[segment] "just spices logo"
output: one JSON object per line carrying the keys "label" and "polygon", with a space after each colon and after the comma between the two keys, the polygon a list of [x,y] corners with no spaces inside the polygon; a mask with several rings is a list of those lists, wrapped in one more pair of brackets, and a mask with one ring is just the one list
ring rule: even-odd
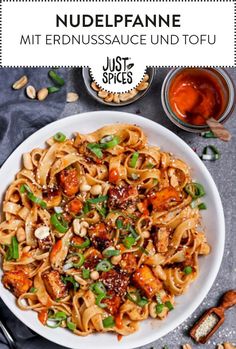
{"label": "just spices logo", "polygon": [[125,85],[128,84],[132,84],[133,80],[133,73],[132,68],[134,67],[134,63],[130,62],[131,58],[127,57],[122,57],[118,56],[113,58],[107,56],[107,60],[105,65],[103,65],[103,73],[102,80],[104,84],[121,84]]}

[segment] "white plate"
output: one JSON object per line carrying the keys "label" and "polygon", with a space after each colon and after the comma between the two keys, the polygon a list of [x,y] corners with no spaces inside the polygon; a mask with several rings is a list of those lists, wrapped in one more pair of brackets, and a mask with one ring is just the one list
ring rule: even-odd
{"label": "white plate", "polygon": [[0,284],[0,293],[3,300],[9,308],[23,323],[42,336],[58,344],[72,348],[84,349],[99,348],[121,349],[134,348],[151,342],[167,334],[187,319],[200,304],[209,291],[217,275],[222,259],[224,248],[225,227],[223,210],[219,194],[215,184],[210,174],[202,162],[190,147],[177,136],[157,123],[136,115],[121,112],[107,111],[100,111],[76,115],[54,122],[39,130],[22,143],[11,155],[4,164],[0,172],[0,192],[2,196],[20,167],[22,154],[34,148],[44,146],[44,141],[57,132],[61,131],[69,136],[76,131],[87,133],[95,130],[107,124],[116,123],[134,123],[143,128],[144,132],[148,137],[149,143],[160,146],[166,151],[172,152],[188,163],[191,167],[193,177],[203,184],[207,193],[204,201],[208,207],[206,211],[202,211],[204,225],[206,229],[207,238],[212,248],[210,255],[205,257],[200,257],[200,276],[190,287],[186,294],[176,298],[176,307],[164,321],[148,320],[141,322],[140,330],[132,335],[123,338],[119,343],[115,334],[96,334],[85,337],[79,337],[67,330],[59,328],[55,329],[50,329],[41,325],[37,318],[37,314],[32,311],[22,311],[15,305],[15,297]]}

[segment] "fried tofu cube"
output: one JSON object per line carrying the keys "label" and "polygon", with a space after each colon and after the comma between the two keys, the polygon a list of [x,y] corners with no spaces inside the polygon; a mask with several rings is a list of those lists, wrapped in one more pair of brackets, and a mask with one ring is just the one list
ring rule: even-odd
{"label": "fried tofu cube", "polygon": [[43,280],[47,291],[52,299],[55,300],[57,299],[66,297],[68,293],[66,285],[62,282],[59,271],[54,270],[52,271],[48,271],[43,274],[42,277]]}
{"label": "fried tofu cube", "polygon": [[145,293],[148,298],[152,298],[162,287],[162,284],[160,280],[156,278],[149,267],[145,265],[143,265],[138,269],[137,269],[133,276],[133,280],[136,285]]}
{"label": "fried tofu cube", "polygon": [[32,282],[23,271],[19,270],[17,271],[6,271],[3,276],[2,281],[5,287],[9,289],[16,297],[18,297],[24,293],[26,293],[32,285]]}
{"label": "fried tofu cube", "polygon": [[113,293],[108,292],[108,294],[109,298],[107,298],[103,301],[107,306],[106,310],[112,315],[116,315],[118,313],[121,302],[121,298],[120,296]]}

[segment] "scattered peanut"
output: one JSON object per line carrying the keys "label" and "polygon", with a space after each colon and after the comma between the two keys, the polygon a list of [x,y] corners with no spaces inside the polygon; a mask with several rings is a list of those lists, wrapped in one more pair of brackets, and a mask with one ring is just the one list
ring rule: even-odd
{"label": "scattered peanut", "polygon": [[144,231],[143,230],[142,235],[145,239],[148,239],[150,236],[150,232],[148,231]]}
{"label": "scattered peanut", "polygon": [[17,230],[16,235],[16,237],[18,241],[19,242],[23,242],[26,238],[25,230],[21,227]]}
{"label": "scattered peanut", "polygon": [[73,92],[68,92],[67,95],[67,102],[70,103],[75,102],[79,99],[79,95],[77,93]]}
{"label": "scattered peanut", "polygon": [[23,76],[12,85],[13,89],[18,90],[22,88],[28,83],[28,79],[26,75]]}
{"label": "scattered peanut", "polygon": [[26,87],[26,93],[27,97],[31,99],[35,99],[36,97],[36,92],[35,88],[31,85],[30,85]]}
{"label": "scattered peanut", "polygon": [[95,280],[99,279],[99,273],[96,271],[92,271],[90,274],[90,278],[93,280]]}
{"label": "scattered peanut", "polygon": [[183,349],[192,349],[192,347],[188,344],[184,344],[183,347]]}
{"label": "scattered peanut", "polygon": [[120,262],[122,258],[122,256],[120,255],[116,256],[113,256],[111,259],[111,263],[114,265],[118,265]]}
{"label": "scattered peanut", "polygon": [[149,313],[152,318],[156,318],[157,316],[156,307],[157,303],[155,302],[151,302],[149,305]]}
{"label": "scattered peanut", "polygon": [[91,187],[91,186],[85,183],[82,183],[80,186],[80,191],[82,192],[86,192],[90,191]]}
{"label": "scattered peanut", "polygon": [[223,345],[224,349],[236,349],[236,348],[232,343],[227,342],[223,343]]}
{"label": "scattered peanut", "polygon": [[37,97],[39,101],[42,101],[46,99],[48,95],[48,90],[47,88],[43,88],[39,90],[37,94]]}
{"label": "scattered peanut", "polygon": [[91,187],[90,193],[95,196],[100,195],[102,192],[102,186],[98,184],[94,185]]}
{"label": "scattered peanut", "polygon": [[130,100],[136,96],[139,92],[143,91],[148,88],[149,84],[148,82],[149,78],[149,74],[145,74],[143,79],[138,85],[136,88],[127,93],[120,93],[122,94],[114,93],[107,93],[109,92],[103,90],[93,81],[91,84],[91,88],[98,93],[98,97],[102,98],[107,103],[113,103],[118,104],[121,102],[126,102]]}

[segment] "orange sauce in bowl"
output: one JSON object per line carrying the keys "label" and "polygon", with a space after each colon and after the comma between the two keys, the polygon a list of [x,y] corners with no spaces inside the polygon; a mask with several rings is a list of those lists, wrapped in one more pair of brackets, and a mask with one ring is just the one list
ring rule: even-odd
{"label": "orange sauce in bowl", "polygon": [[202,69],[193,69],[189,68],[182,71],[173,78],[169,90],[169,101],[171,109],[178,118],[187,123],[194,125],[205,125],[208,118],[212,117],[218,119],[221,117],[227,106],[228,100],[228,95],[224,87],[217,77],[209,71]]}

